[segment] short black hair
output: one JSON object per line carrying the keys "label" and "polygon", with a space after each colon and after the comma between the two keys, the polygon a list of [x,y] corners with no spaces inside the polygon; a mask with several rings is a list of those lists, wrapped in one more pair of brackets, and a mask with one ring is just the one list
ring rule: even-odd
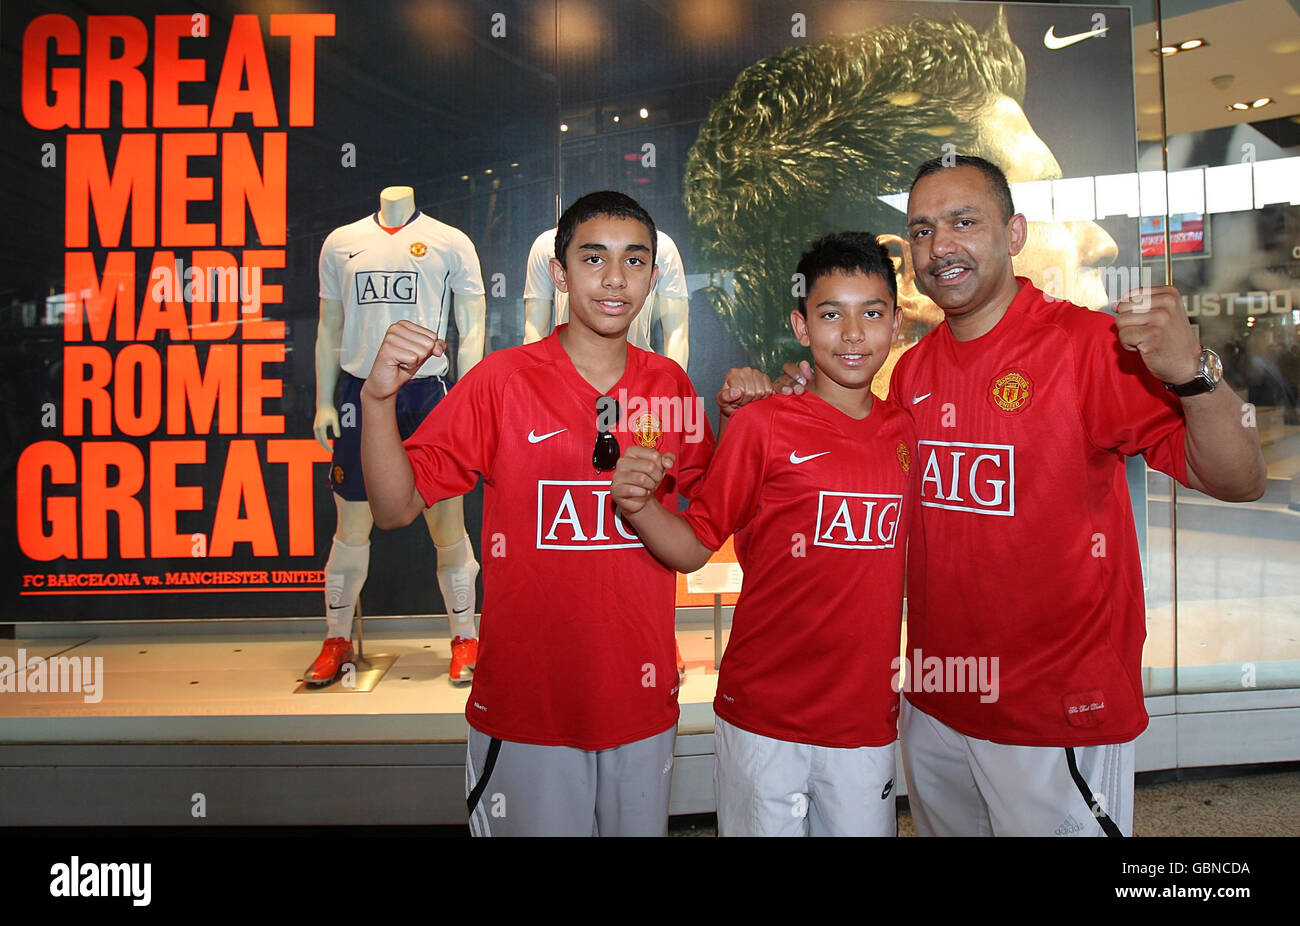
{"label": "short black hair", "polygon": [[875,275],[883,277],[889,288],[895,311],[897,311],[897,283],[894,263],[887,248],[879,242],[875,234],[863,231],[841,231],[826,235],[813,242],[801,257],[796,271],[802,283],[801,294],[798,298],[798,311],[806,317],[806,299],[817,280],[836,272],[848,274],[860,273],[869,276]]}
{"label": "short black hair", "polygon": [[636,200],[620,192],[607,190],[589,193],[581,197],[569,206],[560,217],[555,236],[555,258],[565,266],[565,254],[578,225],[594,217],[603,216],[634,219],[644,224],[650,233],[652,264],[657,258],[657,229],[651,216]]}
{"label": "short black hair", "polygon": [[1006,176],[999,167],[982,157],[965,155],[945,155],[925,161],[918,169],[909,189],[909,193],[922,178],[947,169],[966,166],[976,168],[984,174],[989,188],[999,205],[1003,223],[1009,222],[1015,213],[1012,197]]}

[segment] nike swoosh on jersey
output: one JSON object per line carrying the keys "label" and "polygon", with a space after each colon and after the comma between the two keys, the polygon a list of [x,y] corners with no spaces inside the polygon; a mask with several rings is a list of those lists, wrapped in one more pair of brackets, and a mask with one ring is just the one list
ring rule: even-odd
{"label": "nike swoosh on jersey", "polygon": [[933,392],[929,392],[923,395],[915,396],[912,399],[912,404],[916,405],[920,403],[931,396]]}
{"label": "nike swoosh on jersey", "polygon": [[1075,34],[1069,36],[1059,37],[1054,34],[1054,25],[1046,31],[1042,42],[1048,49],[1058,50],[1085,40],[1092,37],[1105,34],[1109,27],[1104,27]]}
{"label": "nike swoosh on jersey", "polygon": [[789,459],[792,464],[797,465],[807,461],[830,453],[830,450],[801,457],[797,456],[796,452],[792,450]]}
{"label": "nike swoosh on jersey", "polygon": [[349,261],[368,249],[362,249],[357,251],[349,253],[348,257]]}
{"label": "nike swoosh on jersey", "polygon": [[558,430],[541,435],[537,435],[534,430],[530,430],[528,437],[528,441],[533,444],[539,443],[568,430],[566,427]]}

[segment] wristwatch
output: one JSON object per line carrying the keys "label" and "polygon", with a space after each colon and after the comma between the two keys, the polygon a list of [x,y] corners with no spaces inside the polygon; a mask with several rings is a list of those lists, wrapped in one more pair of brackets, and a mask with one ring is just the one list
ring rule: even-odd
{"label": "wristwatch", "polygon": [[1199,368],[1197,374],[1189,382],[1178,384],[1164,383],[1166,389],[1181,397],[1195,396],[1213,391],[1218,385],[1222,378],[1222,363],[1218,355],[1212,349],[1202,348],[1199,358]]}

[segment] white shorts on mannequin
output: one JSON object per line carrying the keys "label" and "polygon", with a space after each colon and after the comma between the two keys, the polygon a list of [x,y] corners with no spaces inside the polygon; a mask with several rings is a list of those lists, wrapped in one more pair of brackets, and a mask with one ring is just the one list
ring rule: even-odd
{"label": "white shorts on mannequin", "polygon": [[901,745],[911,812],[918,836],[965,836],[1130,836],[1132,832],[1135,757],[1134,742],[1072,748],[1004,745],[961,734],[902,699]]}

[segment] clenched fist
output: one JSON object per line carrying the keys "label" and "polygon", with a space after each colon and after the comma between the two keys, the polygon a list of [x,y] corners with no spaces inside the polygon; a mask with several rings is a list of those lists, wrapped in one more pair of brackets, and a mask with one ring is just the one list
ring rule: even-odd
{"label": "clenched fist", "polygon": [[386,332],[369,375],[362,389],[363,396],[377,400],[385,400],[394,396],[417,372],[430,357],[444,355],[446,343],[434,332],[408,320],[401,320],[390,326]]}
{"label": "clenched fist", "polygon": [[1171,285],[1131,290],[1115,306],[1120,343],[1127,349],[1139,351],[1149,371],[1162,382],[1178,384],[1190,381],[1198,372],[1201,347],[1183,308],[1178,290]]}
{"label": "clenched fist", "polygon": [[773,391],[773,384],[767,375],[750,367],[730,369],[726,375],[716,398],[722,419],[727,419],[736,410],[752,401],[770,396]]}
{"label": "clenched fist", "polygon": [[611,497],[625,515],[634,515],[643,510],[676,460],[673,453],[662,454],[650,448],[635,446],[623,452],[614,471],[611,484]]}

